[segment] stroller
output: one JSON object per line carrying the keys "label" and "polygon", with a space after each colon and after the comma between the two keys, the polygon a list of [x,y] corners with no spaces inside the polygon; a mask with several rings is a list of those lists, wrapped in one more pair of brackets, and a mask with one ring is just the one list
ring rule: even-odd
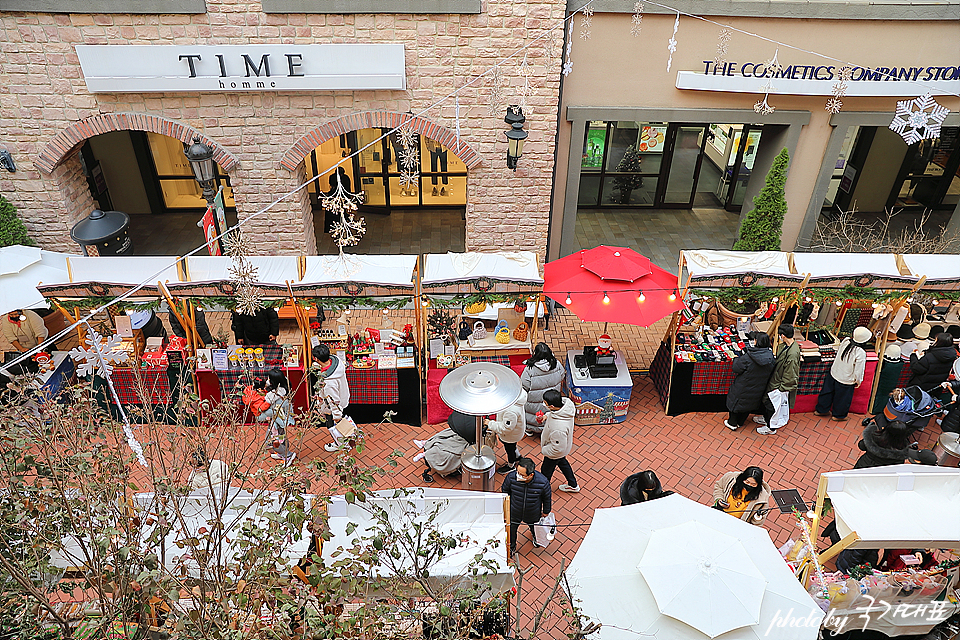
{"label": "stroller", "polygon": [[882,412],[874,416],[865,418],[861,423],[866,427],[872,422],[876,423],[882,430],[891,422],[898,421],[905,423],[911,432],[924,430],[930,418],[943,412],[944,407],[940,401],[918,387],[914,385],[901,389],[895,389],[888,400]]}

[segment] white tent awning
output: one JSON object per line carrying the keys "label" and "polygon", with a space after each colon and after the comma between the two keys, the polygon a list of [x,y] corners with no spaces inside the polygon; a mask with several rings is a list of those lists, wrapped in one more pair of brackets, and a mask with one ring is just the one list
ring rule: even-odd
{"label": "white tent awning", "polygon": [[[299,273],[297,264],[298,256],[250,256],[246,258],[257,270],[256,283],[284,286],[287,281],[295,282],[299,280]],[[216,282],[235,279],[230,275],[230,269],[234,263],[232,257],[222,256],[192,256],[187,258],[187,273],[190,282],[197,283]]]}
{"label": "white tent awning", "polygon": [[313,285],[333,285],[348,282],[412,288],[414,284],[413,274],[417,259],[416,255],[347,255],[343,257],[336,255],[323,255],[321,256],[306,256],[306,267],[304,276],[299,284],[304,286]]}
{"label": "white tent awning", "polygon": [[0,276],[0,316],[16,309],[45,308],[49,306],[43,296],[37,289],[38,284],[68,282],[68,275],[66,264],[67,254],[39,250],[39,260],[25,267],[18,272]]}
{"label": "white tent awning", "polygon": [[682,254],[688,271],[694,279],[709,276],[720,276],[747,273],[758,273],[774,275],[802,280],[802,276],[791,273],[789,266],[788,253],[777,251],[730,251],[708,250],[683,250]]}
{"label": "white tent awning", "polygon": [[794,253],[794,264],[798,274],[805,275],[810,274],[812,279],[834,277],[868,275],[879,277],[883,276],[901,279],[912,279],[901,275],[894,254],[854,253]]}
{"label": "white tent awning", "polygon": [[827,494],[835,510],[838,533],[843,537],[855,531],[860,539],[852,548],[911,548],[916,546],[935,548],[955,548],[960,540],[960,469],[918,465],[893,465],[884,467],[825,473],[827,480]]}
{"label": "white tent awning", "polygon": [[156,282],[180,282],[176,264],[179,259],[175,256],[104,256],[100,257],[70,256],[68,262],[71,277],[69,283],[103,283],[132,286],[144,283],[144,286],[156,288]]}
{"label": "white tent awning", "polygon": [[503,280],[543,283],[538,264],[537,254],[527,251],[517,252],[481,252],[430,254],[426,256],[422,284],[453,282],[484,277]]}
{"label": "white tent awning", "polygon": [[955,281],[960,280],[960,255],[954,254],[904,254],[903,260],[912,273],[917,277],[926,276],[928,281],[935,281],[950,280]]}

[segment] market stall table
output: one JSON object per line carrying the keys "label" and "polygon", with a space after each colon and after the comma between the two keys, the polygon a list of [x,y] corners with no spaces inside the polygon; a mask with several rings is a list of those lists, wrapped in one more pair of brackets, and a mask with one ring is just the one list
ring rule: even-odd
{"label": "market stall table", "polygon": [[[671,362],[673,358],[669,344],[663,342],[650,367],[650,375],[667,415],[674,416],[690,412],[726,412],[726,394],[734,379],[732,361],[706,362]],[[801,361],[797,399],[791,413],[812,412],[824,380],[832,365],[832,361]],[[869,413],[870,385],[863,384],[855,390],[850,412],[860,414]],[[872,381],[878,362],[876,355],[872,352],[868,352],[864,376],[865,381]]]}
{"label": "market stall table", "polygon": [[[427,423],[432,425],[444,422],[448,419],[453,410],[444,403],[439,394],[439,386],[444,377],[449,373],[449,369],[436,369],[435,361],[431,360],[431,365],[428,371],[427,380]],[[471,354],[470,362],[490,362],[509,367],[519,375],[522,375],[526,360],[530,357],[529,351],[511,355],[505,353],[495,353],[491,355]]]}
{"label": "market stall table", "polygon": [[576,408],[575,425],[607,424],[624,422],[628,412],[632,390],[632,379],[621,352],[616,352],[615,363],[618,374],[613,378],[591,378],[588,372],[586,376],[581,375],[574,363],[575,357],[582,353],[574,350],[568,350],[566,362],[566,381],[570,396]]}
{"label": "market stall table", "polygon": [[56,351],[52,354],[54,366],[54,370],[45,372],[39,375],[40,391],[47,398],[54,399],[74,380],[75,368],[73,361],[69,356],[69,352],[61,351]]}
{"label": "market stall table", "polygon": [[344,411],[358,423],[377,423],[381,421],[386,411],[395,411],[392,421],[415,426],[420,426],[420,381],[417,368],[376,369],[358,369],[351,366],[346,369],[347,380],[350,390],[350,403]]}

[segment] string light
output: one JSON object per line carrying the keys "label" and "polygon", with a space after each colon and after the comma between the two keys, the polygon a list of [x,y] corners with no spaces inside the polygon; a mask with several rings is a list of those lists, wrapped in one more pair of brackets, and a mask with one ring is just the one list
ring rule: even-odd
{"label": "string light", "polygon": [[675,289],[668,297],[669,301],[674,302],[677,298],[677,293]]}
{"label": "string light", "polygon": [[427,307],[429,304],[429,300],[425,299],[423,299],[421,303],[423,307]]}
{"label": "string light", "polygon": [[741,298],[737,298],[737,303],[739,304],[743,304],[744,300]]}
{"label": "string light", "polygon": [[308,305],[306,306],[305,306],[302,308],[306,311],[310,311],[311,309],[312,308]]}
{"label": "string light", "polygon": [[388,313],[388,308],[387,310],[386,308],[382,310],[382,313],[385,315],[389,314]]}
{"label": "string light", "polygon": [[568,292],[565,301],[566,304],[569,305],[572,303],[572,299],[570,294]]}
{"label": "string light", "polygon": [[347,315],[351,314],[351,309],[347,308],[348,309],[345,309],[344,313]]}
{"label": "string light", "polygon": [[606,292],[604,292],[603,301],[604,304],[608,304],[610,303],[610,299]]}
{"label": "string light", "polygon": [[638,302],[642,302],[645,301],[646,298],[642,290],[641,290],[638,296]]}
{"label": "string light", "polygon": [[778,296],[774,296],[772,300],[773,302],[777,302],[779,301],[779,297]]}
{"label": "string light", "polygon": [[813,299],[809,296],[808,296],[806,297],[805,298],[805,302],[811,302],[812,300]]}
{"label": "string light", "polygon": [[836,306],[841,307],[843,304],[844,303],[840,300],[838,300],[835,302]]}
{"label": "string light", "polygon": [[913,299],[912,297],[908,297],[906,300],[907,303],[913,303]]}
{"label": "string light", "polygon": [[879,304],[877,303],[872,303],[871,307],[875,309],[879,307]]}

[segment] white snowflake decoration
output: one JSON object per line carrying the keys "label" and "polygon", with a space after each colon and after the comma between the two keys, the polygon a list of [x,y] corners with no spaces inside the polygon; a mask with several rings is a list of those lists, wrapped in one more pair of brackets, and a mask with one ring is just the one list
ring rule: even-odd
{"label": "white snowflake decoration", "polygon": [[224,236],[224,244],[228,255],[232,257],[241,257],[251,255],[253,252],[250,244],[238,228],[229,233]]}
{"label": "white snowflake decoration", "polygon": [[68,353],[74,361],[80,363],[77,369],[77,374],[81,376],[91,375],[95,372],[106,379],[113,371],[113,365],[129,361],[129,352],[118,349],[123,341],[119,335],[113,335],[104,342],[104,338],[90,328],[87,333],[85,340],[88,348],[76,347]]}
{"label": "white snowflake decoration", "polygon": [[245,315],[255,315],[259,310],[263,308],[263,295],[260,289],[248,283],[243,283],[236,289],[236,303],[235,310],[239,313]]}
{"label": "white snowflake decoration", "polygon": [[528,116],[532,113],[532,109],[528,104],[527,97],[531,94],[530,83],[529,79],[532,72],[531,68],[528,62],[526,52],[518,67],[518,73],[523,79],[523,85],[520,90],[520,106],[521,112]]}
{"label": "white snowflake decoration", "polygon": [[489,115],[498,115],[502,113],[505,107],[506,101],[503,89],[503,79],[501,70],[499,66],[495,66],[490,76],[490,91],[488,109]]}
{"label": "white snowflake decoration", "polygon": [[837,97],[833,97],[828,99],[825,105],[825,110],[832,114],[836,114],[840,112],[842,108],[843,103],[841,99]]}
{"label": "white snowflake decoration", "polygon": [[677,48],[677,43],[676,36],[679,25],[680,15],[678,11],[675,21],[671,38],[668,41],[667,47],[669,52],[668,63],[667,61],[666,71],[669,72],[672,65],[672,58]]}
{"label": "white snowflake decoration", "polygon": [[836,114],[840,112],[843,103],[841,99],[845,96],[848,88],[847,82],[851,81],[853,68],[849,66],[843,66],[838,71],[837,80],[832,87],[833,98],[829,99],[825,105],[825,110],[831,113]]}
{"label": "white snowflake decoration", "polygon": [[942,123],[950,112],[948,109],[937,103],[929,93],[912,100],[898,101],[895,116],[888,127],[900,135],[909,146],[924,139],[931,139],[939,137]]}
{"label": "white snowflake decoration", "polygon": [[585,40],[591,38],[592,19],[594,11],[591,5],[589,3],[582,8],[583,18],[581,24],[580,38]]}
{"label": "white snowflake decoration", "polygon": [[419,141],[416,133],[405,126],[398,130],[397,135],[401,146],[399,161],[401,168],[400,185],[404,187],[416,184],[419,177],[420,162],[419,155]]}
{"label": "white snowflake decoration", "polygon": [[634,6],[634,11],[632,19],[631,34],[632,36],[636,37],[641,34],[642,26],[642,22],[644,6],[642,2],[638,0]]}
{"label": "white snowflake decoration", "polygon": [[565,54],[565,60],[562,69],[563,76],[568,76],[572,71],[573,62],[571,58],[573,34],[574,30],[575,14],[570,17],[568,25],[568,33]]}
{"label": "white snowflake decoration", "polygon": [[722,28],[719,32],[716,52],[714,60],[715,65],[718,66],[722,65],[726,60],[729,44],[732,37],[732,30],[728,28]]}

